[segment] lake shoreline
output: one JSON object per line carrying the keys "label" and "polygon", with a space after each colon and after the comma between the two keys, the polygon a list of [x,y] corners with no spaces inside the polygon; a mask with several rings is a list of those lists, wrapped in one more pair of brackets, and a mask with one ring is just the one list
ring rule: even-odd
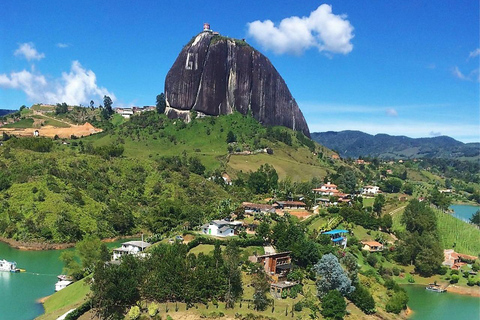
{"label": "lake shoreline", "polygon": [[479,297],[480,299],[480,287],[478,286],[467,287],[452,285],[451,285],[447,287],[447,292],[453,293],[456,294],[465,295],[475,297]]}
{"label": "lake shoreline", "polygon": [[[480,297],[480,287],[476,285],[471,287],[460,286],[456,285],[451,285],[451,284],[446,286],[446,292],[454,294],[461,295],[476,297]],[[424,287],[424,289],[427,285],[426,284],[410,283],[400,284],[403,286],[409,286]]]}
{"label": "lake shoreline", "polygon": [[[33,251],[56,250],[61,250],[70,248],[74,247],[77,243],[55,243],[41,242],[37,242],[31,241],[33,242],[20,241],[4,237],[0,237],[0,242],[6,243],[8,245],[12,248],[17,249],[23,251]],[[138,235],[134,235],[132,236],[122,236],[102,239],[101,241],[105,243],[109,243],[117,241],[123,239],[127,239],[138,238]]]}
{"label": "lake shoreline", "polygon": [[73,243],[58,243],[36,242],[31,242],[19,241],[12,239],[8,238],[0,237],[0,241],[5,243],[11,247],[18,250],[27,251],[33,251],[54,250],[58,250],[70,248],[76,245]]}

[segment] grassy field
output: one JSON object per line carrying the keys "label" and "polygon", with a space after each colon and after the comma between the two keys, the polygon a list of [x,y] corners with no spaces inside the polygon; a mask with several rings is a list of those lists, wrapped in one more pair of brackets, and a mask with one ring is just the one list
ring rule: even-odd
{"label": "grassy field", "polygon": [[480,229],[470,224],[460,220],[446,213],[436,210],[437,223],[437,227],[439,231],[442,247],[446,249],[452,248],[455,243],[455,251],[461,253],[477,256],[480,254]]}
{"label": "grassy field", "polygon": [[34,121],[33,119],[29,118],[24,118],[26,119],[22,119],[19,121],[14,123],[10,123],[8,124],[3,126],[3,128],[32,128]]}
{"label": "grassy field", "polygon": [[51,119],[46,118],[46,122],[45,120],[44,125],[48,125],[60,128],[67,128],[71,126],[63,122]]}
{"label": "grassy field", "polygon": [[44,303],[45,314],[37,318],[39,320],[55,319],[68,311],[77,307],[85,301],[87,296],[90,291],[90,287],[85,283],[86,279],[83,279],[77,282],[76,282],[62,290],[55,293],[49,297]]}
{"label": "grassy field", "polygon": [[287,176],[292,178],[292,181],[305,181],[309,180],[313,177],[324,177],[327,173],[325,168],[320,166],[315,157],[310,153],[308,149],[304,148],[296,150],[295,149],[282,144],[277,144],[273,149],[274,151],[274,155],[269,155],[264,153],[253,155],[234,155],[230,156],[227,166],[227,172],[234,176],[234,171],[241,171],[245,172],[256,171],[262,164],[267,163],[275,167],[280,179],[285,179]]}
{"label": "grassy field", "polygon": [[119,114],[115,113],[112,117],[112,119],[111,121],[114,126],[118,126],[127,121],[124,117]]}

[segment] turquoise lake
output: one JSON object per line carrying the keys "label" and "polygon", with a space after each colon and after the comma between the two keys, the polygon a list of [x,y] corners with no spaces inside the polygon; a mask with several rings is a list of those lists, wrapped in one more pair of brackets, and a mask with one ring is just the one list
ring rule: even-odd
{"label": "turquoise lake", "polygon": [[438,293],[425,290],[425,286],[413,285],[404,286],[408,294],[409,298],[408,306],[413,310],[413,315],[408,319],[417,320],[445,320],[480,319],[480,298],[456,294],[445,292],[447,293]]}
{"label": "turquoise lake", "polygon": [[[27,270],[26,272],[16,273],[0,272],[0,320],[26,320],[33,319],[44,312],[42,304],[35,302],[41,298],[53,294],[57,280],[57,275],[61,274],[63,266],[59,259],[62,250],[30,251],[23,251],[11,248],[6,244],[0,242],[0,259],[4,259],[17,262],[17,267]],[[127,239],[106,244],[111,248],[118,246]]]}
{"label": "turquoise lake", "polygon": [[480,206],[466,205],[451,205],[449,208],[454,211],[453,216],[454,216],[462,220],[469,222],[469,220],[476,211],[480,210]]}

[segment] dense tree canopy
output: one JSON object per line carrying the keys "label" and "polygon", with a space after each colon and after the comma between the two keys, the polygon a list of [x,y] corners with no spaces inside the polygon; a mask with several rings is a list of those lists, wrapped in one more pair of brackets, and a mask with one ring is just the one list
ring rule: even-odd
{"label": "dense tree canopy", "polygon": [[440,245],[438,235],[435,215],[431,208],[424,202],[420,202],[414,198],[407,206],[401,220],[406,225],[406,232],[402,237],[396,255],[397,260],[403,264],[407,264],[411,263],[415,264],[416,271],[425,276],[430,276],[439,271],[443,258],[443,251]]}

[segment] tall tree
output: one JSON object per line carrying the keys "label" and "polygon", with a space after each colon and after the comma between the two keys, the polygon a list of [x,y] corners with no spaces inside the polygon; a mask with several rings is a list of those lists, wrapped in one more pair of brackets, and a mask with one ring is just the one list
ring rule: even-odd
{"label": "tall tree", "polygon": [[243,294],[241,272],[239,268],[240,258],[240,251],[238,247],[235,242],[229,241],[225,250],[225,257],[224,261],[225,271],[225,277],[227,281],[226,292],[225,297],[224,297],[227,308],[233,308],[235,301]]}
{"label": "tall tree", "polygon": [[252,277],[252,285],[254,289],[253,300],[254,305],[256,310],[262,311],[266,309],[269,304],[269,301],[266,295],[270,287],[270,285],[266,274],[261,270]]}
{"label": "tall tree", "polygon": [[373,206],[373,210],[377,215],[378,217],[382,215],[381,214],[383,207],[385,203],[385,196],[384,198],[383,194],[379,194],[377,195],[376,195]]}
{"label": "tall tree", "polygon": [[156,109],[157,113],[161,114],[165,113],[166,107],[166,101],[164,93],[162,93],[156,96]]}
{"label": "tall tree", "polygon": [[103,99],[104,107],[106,118],[108,118],[114,113],[112,105],[113,105],[113,101],[112,100],[109,96],[105,95]]}
{"label": "tall tree", "polygon": [[352,282],[347,275],[341,266],[339,262],[337,257],[330,253],[323,256],[313,268],[317,275],[317,287],[318,295],[321,297],[325,296],[329,291],[334,290],[338,290],[342,295],[346,295],[354,291],[355,287],[352,286]]}
{"label": "tall tree", "polygon": [[122,263],[118,265],[114,264],[106,264],[102,262],[97,263],[95,270],[95,281],[92,282],[91,289],[93,294],[92,301],[98,316],[103,319],[122,319],[125,312],[140,299],[140,292],[138,287],[141,282],[140,277],[140,260],[130,255],[126,255],[122,260]]}

